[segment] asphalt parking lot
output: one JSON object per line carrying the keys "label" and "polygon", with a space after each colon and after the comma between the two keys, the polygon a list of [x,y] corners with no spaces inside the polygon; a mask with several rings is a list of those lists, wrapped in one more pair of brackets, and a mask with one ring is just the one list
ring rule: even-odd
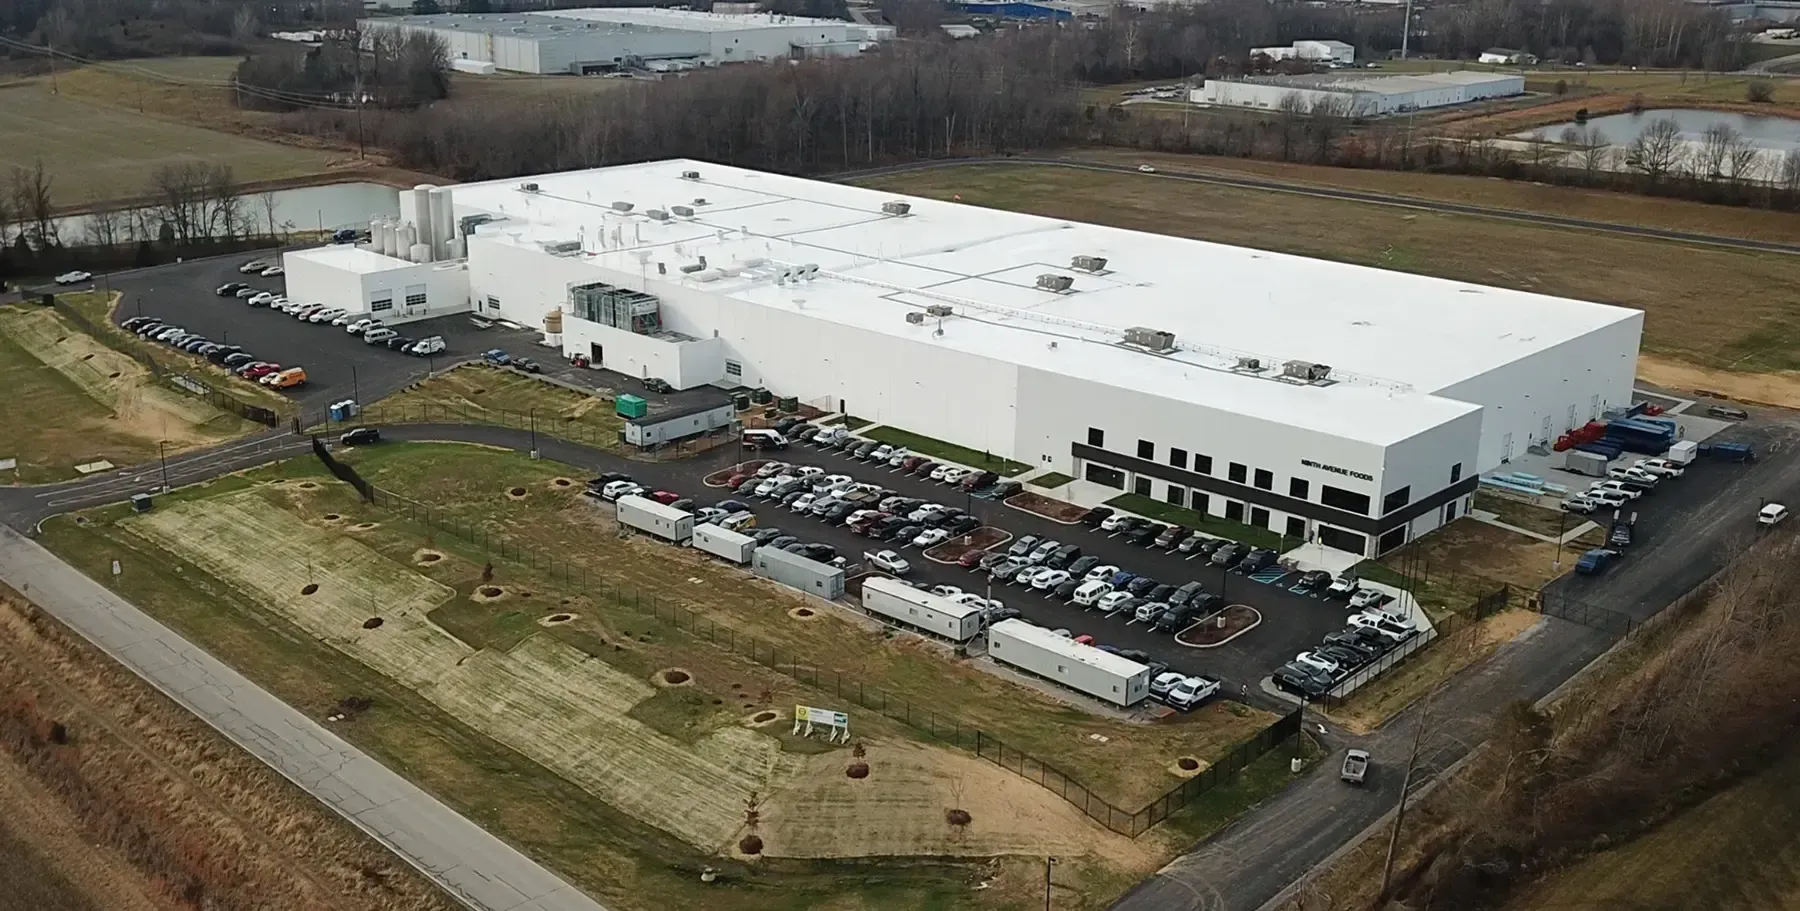
{"label": "asphalt parking lot", "polygon": [[308,383],[288,392],[294,400],[310,410],[353,396],[370,403],[426,376],[428,371],[477,357],[493,347],[540,362],[545,374],[599,393],[633,393],[648,400],[652,412],[695,401],[721,402],[728,399],[722,390],[708,388],[664,395],[646,391],[639,380],[615,372],[573,367],[556,351],[539,345],[540,332],[495,326],[478,329],[465,313],[405,324],[398,330],[414,339],[440,335],[446,340],[447,349],[429,360],[366,344],[337,327],[299,322],[279,311],[251,307],[238,298],[217,296],[218,286],[239,280],[262,290],[284,293],[283,279],[242,275],[237,267],[253,258],[271,259],[273,252],[207,259],[140,270],[110,279],[110,286],[124,294],[116,315],[121,319],[142,315],[165,319],[220,343],[240,345],[260,359],[306,368]]}

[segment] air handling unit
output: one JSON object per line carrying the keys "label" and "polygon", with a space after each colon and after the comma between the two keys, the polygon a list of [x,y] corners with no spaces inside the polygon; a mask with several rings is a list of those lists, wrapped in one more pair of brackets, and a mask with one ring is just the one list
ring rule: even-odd
{"label": "air handling unit", "polygon": [[1135,327],[1124,330],[1124,342],[1156,353],[1170,353],[1176,349],[1175,335],[1171,332],[1143,327]]}
{"label": "air handling unit", "polygon": [[1331,370],[1329,366],[1308,361],[1290,360],[1283,364],[1282,375],[1288,378],[1300,380],[1309,383],[1320,383],[1325,382],[1329,379]]}
{"label": "air handling unit", "polygon": [[1036,280],[1036,288],[1057,293],[1063,293],[1069,291],[1072,287],[1074,279],[1068,276],[1059,275],[1052,273],[1047,273],[1038,276]]}

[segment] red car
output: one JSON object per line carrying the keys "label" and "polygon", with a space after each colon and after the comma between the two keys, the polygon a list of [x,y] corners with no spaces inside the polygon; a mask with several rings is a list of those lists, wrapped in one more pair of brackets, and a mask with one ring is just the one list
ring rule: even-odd
{"label": "red car", "polygon": [[987,551],[983,550],[972,550],[956,559],[956,565],[966,569],[973,569],[981,563],[981,558],[987,556]]}
{"label": "red car", "polygon": [[1084,634],[1074,638],[1074,643],[1093,646],[1096,641],[1093,636]]}
{"label": "red car", "polygon": [[755,476],[746,473],[732,474],[727,482],[726,487],[734,491],[738,489]]}
{"label": "red car", "polygon": [[249,379],[257,379],[281,369],[280,365],[276,364],[261,364],[250,368],[241,375]]}
{"label": "red car", "polygon": [[669,505],[681,499],[679,494],[665,490],[658,490],[648,494],[648,498],[662,505]]}

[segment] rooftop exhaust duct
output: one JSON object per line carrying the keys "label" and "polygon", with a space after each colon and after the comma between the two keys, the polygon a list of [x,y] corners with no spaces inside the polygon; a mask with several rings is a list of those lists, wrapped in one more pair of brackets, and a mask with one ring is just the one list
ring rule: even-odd
{"label": "rooftop exhaust duct", "polygon": [[882,204],[881,211],[885,214],[891,216],[900,217],[907,216],[910,212],[911,207],[910,203],[902,201],[890,201]]}
{"label": "rooftop exhaust duct", "polygon": [[1067,292],[1071,289],[1074,281],[1072,277],[1047,273],[1037,277],[1036,286],[1041,289],[1057,293]]}
{"label": "rooftop exhaust duct", "polygon": [[1107,258],[1085,255],[1079,255],[1072,258],[1071,268],[1075,270],[1096,273],[1105,271],[1108,262]]}
{"label": "rooftop exhaust duct", "polygon": [[611,208],[616,212],[625,213],[631,212],[634,207],[634,203],[623,201],[616,201],[611,204]]}

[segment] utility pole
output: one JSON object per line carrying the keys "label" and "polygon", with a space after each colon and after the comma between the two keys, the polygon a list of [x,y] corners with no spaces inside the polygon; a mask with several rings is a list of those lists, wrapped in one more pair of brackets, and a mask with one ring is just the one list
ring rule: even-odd
{"label": "utility pole", "polygon": [[166,493],[171,489],[169,483],[166,461],[166,440],[159,440],[159,461],[161,466],[162,488],[162,492]]}
{"label": "utility pole", "polygon": [[1044,884],[1045,888],[1044,897],[1044,907],[1045,911],[1051,911],[1052,868],[1057,863],[1057,859],[1053,856],[1047,856],[1045,864],[1045,875]]}
{"label": "utility pole", "polygon": [[1402,46],[1400,52],[1400,60],[1407,60],[1410,35],[1410,24],[1412,13],[1412,4],[1411,0],[1407,0],[1404,11],[1403,20]]}

